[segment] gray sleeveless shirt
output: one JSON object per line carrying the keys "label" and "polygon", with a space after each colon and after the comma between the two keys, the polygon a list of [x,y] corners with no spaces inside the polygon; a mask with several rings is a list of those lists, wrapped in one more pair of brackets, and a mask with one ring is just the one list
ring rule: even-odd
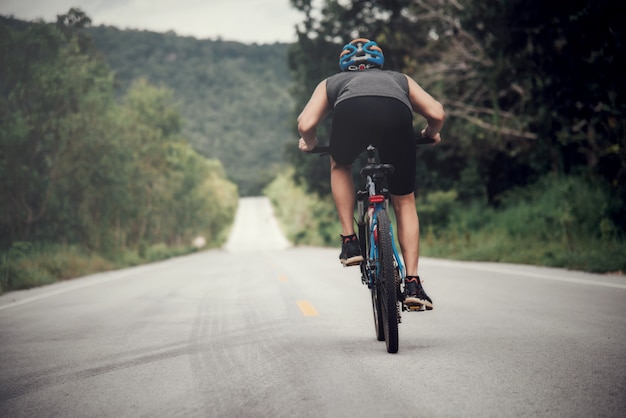
{"label": "gray sleeveless shirt", "polygon": [[368,96],[378,96],[394,98],[401,101],[412,111],[412,107],[409,98],[409,85],[405,75],[397,72],[377,69],[368,69],[363,71],[345,72],[336,74],[328,78],[326,82],[327,96],[329,103],[332,109],[339,103],[350,98]]}

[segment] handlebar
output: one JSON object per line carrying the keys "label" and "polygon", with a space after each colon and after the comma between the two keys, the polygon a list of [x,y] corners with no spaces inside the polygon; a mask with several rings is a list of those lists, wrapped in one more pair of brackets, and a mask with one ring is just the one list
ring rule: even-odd
{"label": "handlebar", "polygon": [[416,138],[415,144],[417,149],[420,145],[433,145],[435,144],[435,140],[432,138],[427,137],[423,136],[418,137],[420,138]]}
{"label": "handlebar", "polygon": [[318,145],[313,149],[309,151],[304,152],[306,153],[315,154],[321,154],[320,156],[328,155],[329,153],[330,147],[328,146],[320,146]]}
{"label": "handlebar", "polygon": [[[433,139],[427,137],[421,136],[415,139],[415,143],[416,149],[423,145],[432,145],[435,143]],[[312,154],[320,154],[320,156],[325,156],[329,154],[330,146],[316,146],[313,150],[305,152]]]}

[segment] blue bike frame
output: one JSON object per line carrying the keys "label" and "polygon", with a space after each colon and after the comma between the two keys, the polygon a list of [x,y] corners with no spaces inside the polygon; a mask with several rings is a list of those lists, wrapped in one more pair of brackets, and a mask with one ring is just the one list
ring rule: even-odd
{"label": "blue bike frame", "polygon": [[[386,204],[384,201],[380,203],[373,203],[373,208],[372,221],[370,227],[370,252],[369,256],[370,260],[376,260],[376,264],[377,274],[381,274],[381,267],[378,255],[378,246],[375,239],[378,226],[378,212],[384,208]],[[392,246],[394,259],[400,271],[400,277],[404,277],[404,266],[399,255],[395,242],[393,228],[390,224],[390,229]],[[369,276],[370,286],[373,286],[373,277]]]}

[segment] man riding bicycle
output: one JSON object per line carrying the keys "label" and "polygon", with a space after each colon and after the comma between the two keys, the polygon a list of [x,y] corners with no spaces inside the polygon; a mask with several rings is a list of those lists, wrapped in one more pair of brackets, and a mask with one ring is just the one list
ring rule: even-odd
{"label": "man riding bicycle", "polygon": [[299,149],[304,152],[312,151],[318,143],[317,126],[329,112],[334,111],[330,139],[331,189],[342,230],[341,236],[342,246],[340,261],[346,266],[357,265],[363,260],[354,229],[354,188],[351,170],[352,163],[370,143],[378,149],[380,160],[395,167],[395,172],[387,177],[392,204],[397,220],[398,237],[406,269],[407,298],[404,303],[422,306],[428,310],[433,309],[432,301],[424,291],[418,272],[419,248],[419,221],[415,204],[415,172],[416,166],[415,143],[412,120],[414,111],[423,116],[428,123],[420,133],[437,144],[441,141],[440,133],[445,116],[443,106],[424,90],[411,78],[398,72],[383,70],[384,58],[382,49],[373,40],[358,38],[345,45],[340,53],[339,64],[342,71],[320,82],[298,119],[298,129],[300,134]]}

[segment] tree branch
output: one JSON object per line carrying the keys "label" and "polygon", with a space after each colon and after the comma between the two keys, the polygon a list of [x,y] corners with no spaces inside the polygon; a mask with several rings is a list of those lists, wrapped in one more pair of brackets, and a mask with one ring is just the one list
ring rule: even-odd
{"label": "tree branch", "polygon": [[532,140],[537,140],[538,136],[533,133],[510,128],[502,127],[491,124],[484,121],[478,118],[479,117],[472,116],[460,111],[452,109],[453,110],[447,110],[447,114],[461,118],[483,129],[509,136],[522,138]]}

